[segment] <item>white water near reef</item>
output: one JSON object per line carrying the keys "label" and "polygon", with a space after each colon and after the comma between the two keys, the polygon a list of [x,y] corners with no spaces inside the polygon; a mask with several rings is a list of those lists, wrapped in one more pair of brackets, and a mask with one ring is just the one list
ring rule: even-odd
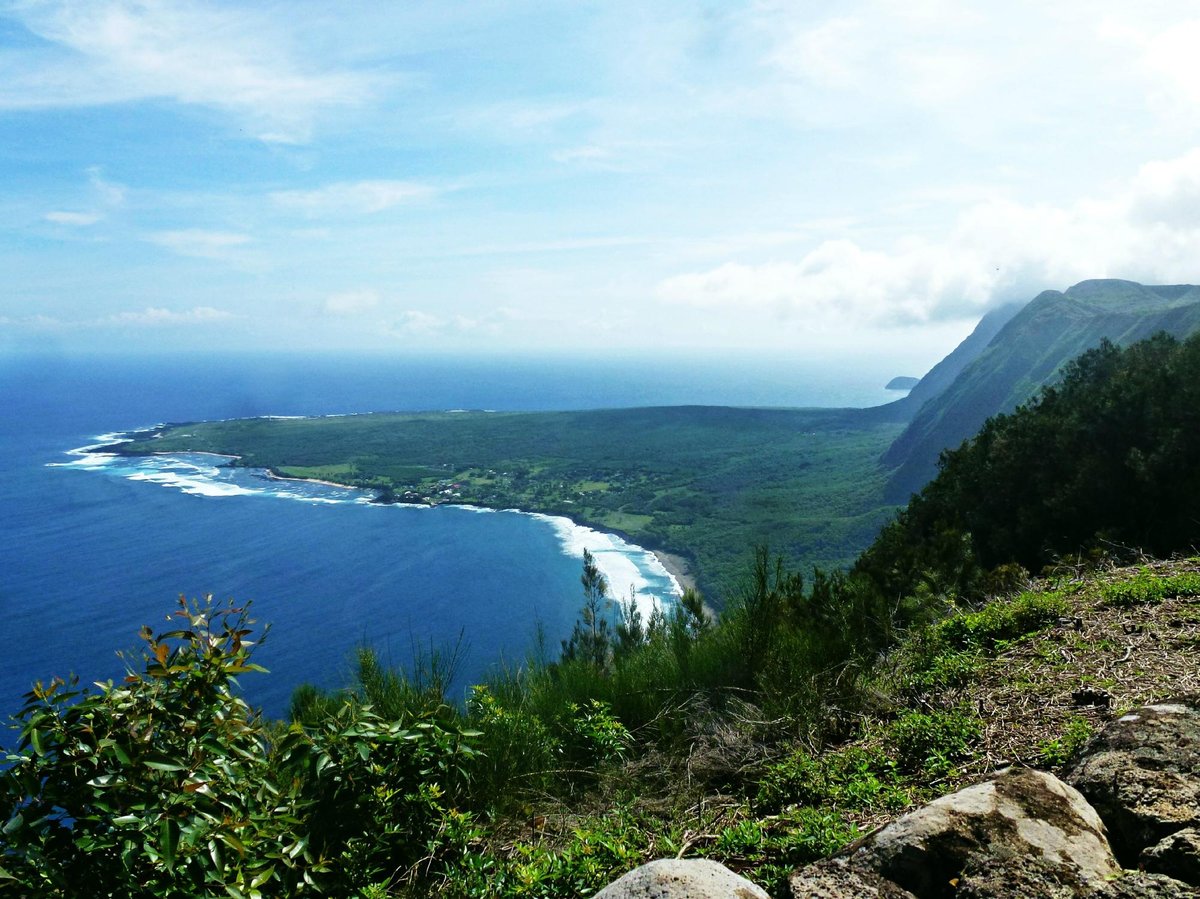
{"label": "white water near reef", "polygon": [[178,422],[262,416],[312,416],[437,409],[553,410],[696,404],[786,406],[872,405],[894,398],[882,388],[894,366],[873,372],[861,363],[840,372],[801,360],[638,359],[630,360],[236,356],[211,353],[130,358],[61,356],[0,355],[0,716],[14,713],[32,682],[77,673],[83,685],[123,674],[119,650],[138,650],[138,628],[169,629],[165,620],[180,595],[251,601],[253,616],[271,628],[256,657],[272,673],[242,679],[247,698],[273,716],[284,715],[292,689],[304,681],[333,689],[347,684],[354,649],[369,644],[390,664],[405,665],[420,648],[461,646],[462,665],[450,693],[456,700],[498,664],[520,665],[538,642],[552,655],[571,630],[582,602],[580,555],[585,547],[595,554],[615,597],[624,599],[632,588],[641,602],[670,601],[678,589],[652,553],[560,518],[455,507],[379,506],[360,491],[268,477],[264,472],[224,466],[224,458],[195,453],[130,459],[100,452],[124,430]]}
{"label": "white water near reef", "polygon": [[[175,453],[133,457],[102,452],[106,446],[132,435],[113,433],[96,436],[93,443],[67,451],[70,462],[47,463],[49,467],[75,468],[176,489],[188,495],[214,498],[238,496],[254,496],[319,504],[348,504],[379,508],[372,500],[373,492],[316,481],[275,477],[260,469],[231,466],[232,457],[206,453]],[[666,609],[682,592],[681,586],[652,552],[613,535],[574,522],[564,517],[511,509],[503,512],[525,515],[551,526],[566,556],[582,561],[585,549],[592,554],[608,585],[610,598],[624,603],[631,597],[645,619],[656,609]],[[435,511],[441,507],[396,504],[382,508]],[[453,508],[492,515],[496,510],[450,503]]]}

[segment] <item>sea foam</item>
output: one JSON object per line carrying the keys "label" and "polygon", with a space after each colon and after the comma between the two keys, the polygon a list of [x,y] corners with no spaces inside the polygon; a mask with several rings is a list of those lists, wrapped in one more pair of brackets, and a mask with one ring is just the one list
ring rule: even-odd
{"label": "sea foam", "polygon": [[[205,453],[176,453],[141,456],[124,456],[103,452],[104,448],[135,433],[128,431],[99,435],[95,443],[67,451],[72,461],[46,463],[50,466],[101,472],[134,481],[180,490],[185,494],[207,498],[253,497],[259,496],[318,504],[375,505],[368,491],[298,479],[276,478],[261,470],[227,465],[236,457]],[[566,555],[582,560],[585,549],[590,552],[607,582],[609,599],[624,604],[631,596],[644,618],[674,602],[684,591],[654,553],[611,534],[576,523],[565,517],[512,509],[502,511],[530,516],[551,525]],[[489,515],[497,510],[455,503],[452,508]],[[395,508],[430,511],[438,507],[402,504]]]}

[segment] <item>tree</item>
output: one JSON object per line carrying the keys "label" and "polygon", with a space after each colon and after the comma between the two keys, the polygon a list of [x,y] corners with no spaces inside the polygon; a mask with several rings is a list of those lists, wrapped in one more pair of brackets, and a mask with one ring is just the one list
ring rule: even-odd
{"label": "tree", "polygon": [[608,599],[608,585],[607,580],[596,564],[593,555],[585,548],[581,581],[585,599],[580,614],[569,639],[563,641],[563,661],[582,660],[598,668],[606,667],[611,649],[611,638],[609,621],[605,613],[605,606]]}

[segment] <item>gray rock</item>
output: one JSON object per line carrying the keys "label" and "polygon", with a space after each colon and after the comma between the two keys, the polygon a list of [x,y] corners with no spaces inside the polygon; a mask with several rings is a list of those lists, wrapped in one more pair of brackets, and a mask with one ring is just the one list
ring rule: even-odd
{"label": "gray rock", "polygon": [[1145,871],[1163,874],[1196,887],[1200,887],[1200,830],[1189,828],[1173,833],[1158,843],[1144,850],[1141,855],[1141,866]]}
{"label": "gray rock", "polygon": [[[1084,895],[1120,872],[1106,838],[1101,820],[1078,792],[1048,773],[1025,769],[1006,769],[994,779],[945,796],[889,825],[851,850],[848,865],[858,872],[869,871],[900,886],[921,898],[953,895],[955,890],[975,889],[977,897],[1078,896]],[[985,892],[984,878],[1003,886],[1003,870],[1054,890],[1046,893],[1017,890]],[[978,886],[970,886],[973,872],[981,878]]]}
{"label": "gray rock", "polygon": [[1195,899],[1200,893],[1196,888],[1163,875],[1130,871],[1100,888],[1090,899]]}
{"label": "gray rock", "polygon": [[702,859],[683,860],[663,859],[648,863],[629,872],[597,893],[594,899],[769,899],[768,894],[756,885],[714,861]]}
{"label": "gray rock", "polygon": [[789,881],[792,899],[916,899],[912,893],[870,872],[858,872],[850,869],[843,859],[832,859],[810,865],[793,873]]}
{"label": "gray rock", "polygon": [[1087,745],[1079,762],[1064,777],[1087,798],[1107,825],[1109,837],[1118,860],[1127,867],[1135,867],[1142,851],[1170,834],[1188,827],[1200,827],[1200,697],[1192,696],[1164,703],[1145,706],[1111,723]]}

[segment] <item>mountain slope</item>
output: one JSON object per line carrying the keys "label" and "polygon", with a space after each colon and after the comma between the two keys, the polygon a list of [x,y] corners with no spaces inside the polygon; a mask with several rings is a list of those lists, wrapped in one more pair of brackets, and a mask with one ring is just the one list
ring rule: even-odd
{"label": "mountain slope", "polygon": [[948,389],[961,372],[983,352],[997,334],[1022,308],[1022,304],[1014,303],[997,308],[985,314],[971,334],[965,339],[948,355],[935,365],[903,399],[897,402],[910,410],[910,415],[918,412],[923,405]]}
{"label": "mountain slope", "polygon": [[977,358],[1004,325],[1021,310],[1022,304],[1014,303],[1000,307],[985,314],[972,332],[948,355],[930,369],[904,397],[884,405],[861,410],[858,417],[863,421],[903,423],[909,422],[925,404],[946,390],[965,367]]}
{"label": "mountain slope", "polygon": [[1125,346],[1163,330],[1180,337],[1200,329],[1200,287],[1189,285],[1148,286],[1121,280],[1089,280],[1063,291],[1044,291],[1001,327],[982,352],[960,371],[949,386],[923,404],[904,431],[881,458],[885,465],[896,467],[888,483],[888,500],[902,503],[934,475],[939,454],[969,438],[992,415],[1010,411],[1034,396],[1040,387],[1055,380],[1063,364],[1106,339]]}

